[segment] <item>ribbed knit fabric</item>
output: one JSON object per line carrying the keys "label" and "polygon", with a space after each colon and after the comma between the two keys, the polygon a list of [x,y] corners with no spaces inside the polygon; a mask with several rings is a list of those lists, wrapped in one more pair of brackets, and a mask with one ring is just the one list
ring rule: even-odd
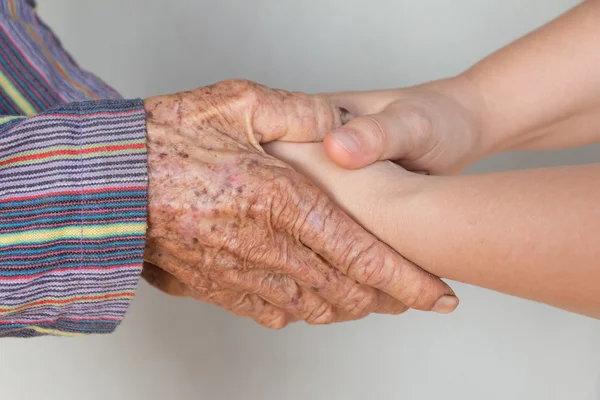
{"label": "ribbed knit fabric", "polygon": [[112,332],[121,321],[138,284],[144,249],[147,199],[147,178],[144,111],[141,100],[121,100],[115,91],[91,74],[79,68],[51,32],[36,15],[31,0],[0,0],[0,137],[0,336],[25,337],[48,334],[69,335]]}

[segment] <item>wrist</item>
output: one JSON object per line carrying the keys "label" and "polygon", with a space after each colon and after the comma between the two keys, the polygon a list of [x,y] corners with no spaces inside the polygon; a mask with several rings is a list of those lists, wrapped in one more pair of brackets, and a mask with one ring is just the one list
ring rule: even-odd
{"label": "wrist", "polygon": [[162,189],[164,183],[178,175],[178,159],[173,152],[177,145],[177,131],[172,128],[165,115],[168,108],[164,106],[168,100],[168,96],[155,96],[143,100],[145,113],[148,182],[148,194],[147,219],[148,223],[147,238],[154,236],[154,228],[162,217],[165,199],[169,194]]}
{"label": "wrist", "polygon": [[455,100],[459,102],[466,111],[473,126],[472,131],[476,137],[474,139],[475,147],[473,151],[473,159],[476,161],[500,152],[504,151],[504,139],[499,136],[499,132],[506,133],[506,129],[494,114],[493,110],[489,105],[481,85],[476,76],[471,75],[469,70],[463,73],[449,79],[451,83]]}
{"label": "wrist", "polygon": [[146,137],[147,160],[148,182],[149,190],[154,182],[154,175],[156,171],[157,153],[157,141],[160,145],[161,143],[157,136],[161,132],[157,131],[157,125],[155,122],[155,106],[154,97],[143,99],[145,115]]}
{"label": "wrist", "polygon": [[498,90],[495,80],[497,80],[496,74],[491,74],[485,62],[482,66],[476,65],[458,76],[465,86],[470,87],[469,92],[477,101],[473,101],[475,112],[478,116],[482,147],[482,153],[484,157],[514,149],[522,139],[523,129],[522,125],[527,126],[525,122],[531,119],[522,109],[517,111],[510,103],[516,100]]}

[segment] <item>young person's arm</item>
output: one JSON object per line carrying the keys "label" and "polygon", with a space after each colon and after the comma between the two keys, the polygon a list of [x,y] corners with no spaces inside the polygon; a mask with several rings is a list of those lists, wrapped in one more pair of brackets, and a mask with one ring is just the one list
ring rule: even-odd
{"label": "young person's arm", "polygon": [[288,162],[322,188],[346,211],[361,224],[408,259],[435,275],[546,303],[561,308],[600,319],[600,164],[451,177],[425,176],[411,173],[390,162],[379,162],[360,170],[345,170],[331,163],[320,144],[298,144],[274,143],[266,148],[271,154]]}

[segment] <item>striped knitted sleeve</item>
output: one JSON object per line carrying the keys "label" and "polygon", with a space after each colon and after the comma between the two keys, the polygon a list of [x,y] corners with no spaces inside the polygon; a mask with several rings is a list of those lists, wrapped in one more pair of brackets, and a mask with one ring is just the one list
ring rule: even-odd
{"label": "striped knitted sleeve", "polygon": [[75,335],[112,332],[121,321],[137,286],[142,266],[145,236],[147,183],[144,110],[142,100],[95,100],[71,103],[56,107],[32,117],[0,116],[0,336],[23,337],[43,335]]}

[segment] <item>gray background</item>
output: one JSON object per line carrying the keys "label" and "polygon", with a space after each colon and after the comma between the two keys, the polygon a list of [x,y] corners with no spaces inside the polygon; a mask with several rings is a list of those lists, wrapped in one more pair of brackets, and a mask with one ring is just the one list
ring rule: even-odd
{"label": "gray background", "polygon": [[[374,316],[358,322],[326,327],[312,327],[299,324],[274,333],[208,305],[166,297],[142,283],[124,324],[113,336],[75,339],[0,340],[0,400],[75,399],[398,399],[600,399],[600,322],[477,288],[454,283],[463,303],[454,314],[445,316],[413,312],[399,317]],[[228,78],[244,77],[277,87],[307,91],[386,88],[407,85],[455,74],[494,50],[551,19],[576,3],[570,0],[401,0],[390,1],[326,0],[295,1],[39,0],[41,13],[81,64],[107,80],[127,96],[136,97],[188,89]],[[597,147],[562,152],[501,155],[476,165],[471,172],[547,165],[599,161]]]}

